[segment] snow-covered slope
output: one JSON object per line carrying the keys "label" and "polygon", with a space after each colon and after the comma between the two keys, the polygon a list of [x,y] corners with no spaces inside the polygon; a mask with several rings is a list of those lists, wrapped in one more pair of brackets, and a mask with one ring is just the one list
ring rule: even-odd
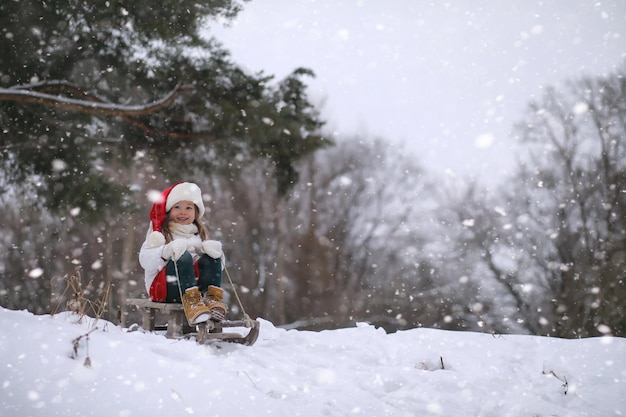
{"label": "snow-covered slope", "polygon": [[53,316],[34,316],[29,312],[0,309],[0,416],[35,416],[207,416],[388,416],[392,417],[413,416],[626,416],[626,339],[608,337],[579,340],[507,335],[496,337],[486,334],[418,329],[389,334],[364,323],[354,328],[320,332],[311,332],[279,329],[263,319],[259,339],[254,346],[224,345],[201,346],[190,340],[169,340],[160,335],[128,331],[112,324],[87,318],[76,324],[77,317],[64,313]]}

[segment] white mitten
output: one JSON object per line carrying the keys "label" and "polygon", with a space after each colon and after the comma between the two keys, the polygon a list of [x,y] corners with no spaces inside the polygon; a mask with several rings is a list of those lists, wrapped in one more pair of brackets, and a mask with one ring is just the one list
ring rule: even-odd
{"label": "white mitten", "polygon": [[166,241],[164,235],[160,232],[156,231],[152,231],[148,236],[146,240],[149,248],[154,248],[159,247],[165,245]]}
{"label": "white mitten", "polygon": [[222,246],[221,242],[213,240],[207,240],[202,242],[202,246],[204,253],[211,257],[215,259],[221,258],[223,254],[222,250]]}
{"label": "white mitten", "polygon": [[176,262],[182,256],[187,249],[187,241],[179,239],[178,240],[174,240],[163,247],[162,256],[165,259],[172,259]]}

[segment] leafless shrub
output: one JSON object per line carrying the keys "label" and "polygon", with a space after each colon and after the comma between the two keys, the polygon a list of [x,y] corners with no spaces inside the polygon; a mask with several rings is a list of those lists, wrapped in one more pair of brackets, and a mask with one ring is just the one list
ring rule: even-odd
{"label": "leafless shrub", "polygon": [[[71,298],[65,303],[66,311],[74,313],[79,317],[78,321],[80,324],[85,316],[96,318],[92,325],[95,327],[97,322],[103,315],[106,311],[111,285],[107,284],[103,289],[97,290],[93,299],[89,297],[91,291],[87,289],[92,287],[92,281],[89,282],[86,288],[83,288],[80,272],[77,270],[74,274],[66,278],[66,287],[60,299],[63,299],[66,294],[71,294]],[[58,310],[60,303],[52,310],[52,315]]]}

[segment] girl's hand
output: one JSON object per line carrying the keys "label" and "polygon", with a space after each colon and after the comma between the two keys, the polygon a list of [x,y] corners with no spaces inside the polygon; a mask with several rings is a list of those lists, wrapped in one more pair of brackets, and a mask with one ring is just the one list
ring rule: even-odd
{"label": "girl's hand", "polygon": [[213,240],[207,240],[202,242],[202,246],[203,252],[212,258],[216,259],[221,258],[223,254],[221,242]]}
{"label": "girl's hand", "polygon": [[178,240],[174,240],[163,247],[162,256],[165,259],[172,259],[176,261],[184,254],[187,249],[187,241],[179,239]]}

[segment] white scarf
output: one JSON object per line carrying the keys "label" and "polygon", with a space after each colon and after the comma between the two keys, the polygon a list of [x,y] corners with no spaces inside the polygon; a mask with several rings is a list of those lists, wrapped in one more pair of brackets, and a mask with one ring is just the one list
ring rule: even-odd
{"label": "white scarf", "polygon": [[187,225],[171,222],[170,222],[169,226],[172,233],[178,235],[188,238],[198,234],[199,231],[196,225],[192,223]]}

